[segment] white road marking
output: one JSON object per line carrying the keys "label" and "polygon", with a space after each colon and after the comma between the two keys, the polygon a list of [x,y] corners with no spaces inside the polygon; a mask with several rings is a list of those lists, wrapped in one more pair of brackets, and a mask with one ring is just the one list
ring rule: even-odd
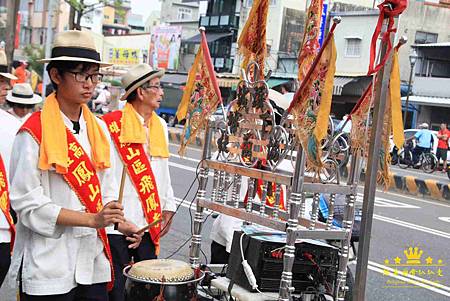
{"label": "white road marking", "polygon": [[387,217],[375,214],[373,216],[374,219],[382,221],[400,226],[430,234],[436,235],[445,238],[450,239],[450,233],[445,232],[438,230],[426,227],[421,226],[416,224],[406,222],[396,219],[394,219]]}
{"label": "white road marking", "polygon": [[[445,232],[411,223],[375,214],[373,214],[374,219],[389,223],[408,228],[413,230],[420,231],[426,233],[436,235],[445,238],[450,239],[450,233]],[[389,205],[390,207],[397,206],[397,208],[406,208],[400,206],[409,205],[398,202],[390,200],[383,199],[385,206]],[[195,173],[197,169],[173,162],[169,162],[169,165],[178,168],[190,171]],[[388,205],[386,201],[388,201]]]}
{"label": "white road marking", "polygon": [[180,164],[172,162],[169,161],[169,166],[170,166],[186,170],[191,172],[196,173],[196,168],[187,166]]}
{"label": "white road marking", "polygon": [[450,217],[438,217],[439,220],[450,223]]}
{"label": "white road marking", "polygon": [[394,273],[394,269],[377,263],[372,261],[369,261],[368,269],[379,273],[384,275],[386,269],[391,272],[387,277],[391,277],[408,283],[440,294],[446,296],[450,296],[450,287],[445,286],[435,282],[425,279],[411,275],[397,275],[393,274]]}
{"label": "white road marking", "polygon": [[[381,190],[377,190],[377,192],[386,194],[391,195],[402,198],[409,199],[419,202],[427,203],[428,204],[440,206],[448,208],[450,208],[450,205],[448,205],[442,202],[436,201],[429,201],[422,199],[415,198],[411,196],[408,195],[391,192]],[[359,187],[363,189],[365,187]]]}
{"label": "white road marking", "polygon": [[[376,197],[375,200],[375,206],[378,207],[394,208],[411,209],[419,209],[420,207],[400,202],[387,199],[386,198]],[[357,201],[361,203],[363,202],[363,194],[358,194],[356,200]]]}
{"label": "white road marking", "polygon": [[175,154],[170,153],[170,157],[174,157],[182,160],[185,160],[197,163],[197,165],[199,161],[200,163],[200,159],[195,159],[188,157],[184,156],[184,157],[179,156],[181,155]]}

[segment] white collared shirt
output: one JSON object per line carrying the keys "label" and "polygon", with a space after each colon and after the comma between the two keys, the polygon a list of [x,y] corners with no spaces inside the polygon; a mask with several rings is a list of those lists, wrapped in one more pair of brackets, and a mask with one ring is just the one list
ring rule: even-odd
{"label": "white collared shirt", "polygon": [[[160,157],[151,157],[148,152],[148,146],[146,143],[143,147],[149,160],[155,178],[162,211],[176,211],[176,206],[169,170],[169,159]],[[125,218],[129,221],[135,224],[138,228],[142,228],[148,224],[145,218],[140,199],[138,194],[128,174],[127,174],[125,182],[123,199],[122,204],[124,207]],[[123,165],[119,154],[114,144],[114,155],[116,167],[115,174],[116,182],[120,183]],[[167,125],[163,118],[159,118],[163,126],[166,140],[168,143],[168,134]],[[121,234],[121,233],[113,229],[113,227],[107,227],[107,234]],[[144,120],[139,114],[138,116],[146,130],[148,136],[148,128],[144,124]]]}
{"label": "white collared shirt", "polygon": [[[85,212],[85,209],[74,192],[65,181],[62,176],[56,173],[54,169],[43,171],[38,169],[39,146],[28,132],[20,132],[14,142],[11,163],[11,205],[18,214],[17,233],[11,267],[0,291],[0,301],[11,301],[16,300],[18,273],[22,261],[22,287],[24,292],[31,295],[48,295],[63,294],[68,292],[79,284],[86,284],[101,283],[110,281],[110,266],[103,250],[103,245],[95,229],[84,227],[70,227],[56,224],[57,218],[62,208]],[[101,189],[104,203],[117,199],[118,189],[114,176],[114,163],[111,168],[97,172],[101,185]],[[88,139],[86,123],[81,114],[80,121],[80,132],[74,136],[89,156],[91,156],[91,147]],[[62,113],[65,125],[70,129],[74,128],[72,122]],[[98,120],[106,136],[110,140],[104,121]]]}
{"label": "white collared shirt", "polygon": [[[3,160],[7,175],[5,175],[9,180],[9,172],[10,158],[13,142],[16,134],[20,127],[21,123],[14,117],[8,113],[1,109],[0,110],[0,138],[1,136],[0,145],[0,154]],[[0,211],[0,243],[9,243],[11,240],[11,234],[9,230],[10,226],[7,220],[2,211]]]}
{"label": "white collared shirt", "polygon": [[11,108],[7,111],[14,117],[22,124],[30,117],[32,113],[31,112],[22,117],[18,116],[14,111],[13,108]]}

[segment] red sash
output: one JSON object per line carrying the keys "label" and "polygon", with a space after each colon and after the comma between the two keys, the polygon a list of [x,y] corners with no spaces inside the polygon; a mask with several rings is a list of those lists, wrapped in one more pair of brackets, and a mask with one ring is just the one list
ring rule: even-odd
{"label": "red sash", "polygon": [[[152,171],[150,162],[145,152],[143,145],[138,143],[120,143],[119,138],[121,130],[121,123],[122,111],[118,110],[110,113],[103,116],[103,120],[106,122],[110,134],[123,163],[127,168],[128,174],[139,197],[146,220],[149,224],[161,218],[161,206],[154,175]],[[160,223],[159,223],[149,229],[152,240],[155,246],[156,254],[159,254]]]}
{"label": "red sash", "polygon": [[[75,193],[82,204],[86,207],[86,211],[90,213],[97,213],[103,209],[100,183],[95,170],[90,159],[70,130],[66,128],[67,130],[67,136],[69,163],[68,172],[62,176],[67,183]],[[40,144],[42,137],[42,129],[41,125],[40,112],[35,112],[30,117],[22,126],[19,132],[26,131]],[[98,235],[103,244],[105,254],[110,263],[112,280],[108,285],[108,290],[112,289],[114,282],[114,271],[112,263],[112,257],[109,243],[105,229],[97,229]]]}
{"label": "red sash", "polygon": [[11,234],[11,239],[10,250],[12,251],[14,243],[15,237],[15,231],[16,233],[14,222],[10,213],[10,203],[9,196],[8,183],[6,171],[2,157],[0,156],[0,206],[1,210],[5,216],[10,226],[9,230]]}
{"label": "red sash", "polygon": [[[275,183],[271,183],[272,188],[270,190],[270,186],[268,186],[268,189],[266,197],[266,205],[273,208],[276,202],[276,185]],[[256,192],[261,201],[263,196],[262,192],[264,187],[262,179],[258,179],[257,183]],[[279,209],[284,210],[286,210],[284,202],[284,192],[281,186],[279,186],[279,189],[281,189],[280,194]],[[248,199],[248,191],[244,199],[244,204],[246,204]]]}

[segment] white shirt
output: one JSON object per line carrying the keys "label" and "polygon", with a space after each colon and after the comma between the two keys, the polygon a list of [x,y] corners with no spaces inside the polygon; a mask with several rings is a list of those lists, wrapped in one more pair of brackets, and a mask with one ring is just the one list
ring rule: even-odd
{"label": "white shirt", "polygon": [[[151,157],[148,153],[148,145],[144,144],[144,149],[149,160],[156,182],[157,189],[160,201],[161,211],[176,211],[176,206],[169,170],[169,162],[168,158],[156,157]],[[138,194],[127,172],[124,187],[124,193],[122,203],[124,207],[124,213],[126,220],[135,224],[138,228],[142,228],[148,224],[145,218],[140,199]],[[113,144],[114,152],[115,164],[117,167],[115,170],[116,183],[120,183],[123,165],[123,164],[115,146]],[[168,132],[166,122],[161,118],[159,118],[163,126],[167,143],[168,141]],[[107,227],[107,234],[122,234],[112,227]],[[144,120],[139,114],[138,116],[144,127]]]}
{"label": "white shirt", "polygon": [[30,117],[32,113],[29,113],[22,117],[18,116],[11,107],[8,111],[10,114],[18,120],[19,120],[22,125],[29,117]]}
{"label": "white shirt", "polygon": [[[9,172],[10,158],[12,147],[14,140],[15,136],[21,125],[21,123],[14,117],[8,113],[1,109],[0,110],[0,138],[1,136],[0,145],[0,154],[3,160],[7,174],[5,175],[9,180]],[[9,243],[11,240],[11,234],[9,230],[10,226],[7,220],[2,211],[0,211],[0,243]]]}
{"label": "white shirt", "polygon": [[[14,142],[11,163],[11,204],[18,215],[17,232],[13,256],[8,274],[0,291],[0,301],[16,301],[18,272],[23,259],[21,280],[23,291],[31,295],[48,295],[63,294],[68,292],[79,284],[86,284],[101,283],[110,281],[110,266],[103,250],[103,245],[95,229],[84,227],[73,227],[57,225],[56,220],[62,208],[85,212],[85,209],[74,192],[65,181],[62,176],[56,173],[54,169],[47,171],[42,171],[38,169],[39,146],[28,132],[20,132]],[[118,193],[118,188],[115,181],[113,168],[108,169],[97,172],[101,185],[101,189],[104,203],[117,199]],[[86,123],[81,114],[80,121],[80,132],[74,136],[90,157],[91,149],[87,133]],[[70,129],[74,126],[69,119],[62,114],[66,126]],[[98,120],[105,134],[109,138],[105,123]]]}
{"label": "white shirt", "polygon": [[107,90],[106,89],[102,89],[99,93],[98,97],[94,100],[95,105],[96,104],[100,104],[104,105],[108,104],[109,101],[111,97],[111,93]]}

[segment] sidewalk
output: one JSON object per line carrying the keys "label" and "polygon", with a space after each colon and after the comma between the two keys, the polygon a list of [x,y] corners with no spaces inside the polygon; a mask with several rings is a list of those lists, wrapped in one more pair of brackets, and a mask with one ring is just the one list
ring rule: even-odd
{"label": "sidewalk", "polygon": [[[419,170],[411,168],[405,169],[401,169],[396,166],[391,166],[391,172],[390,176],[391,180],[391,184],[388,190],[390,191],[399,192],[420,197],[430,197],[441,201],[450,202],[450,181],[445,173],[436,170],[433,174],[427,174]],[[169,127],[169,138],[170,142],[180,144],[183,129],[174,127]],[[202,139],[203,135],[198,135],[201,137],[196,137],[196,141],[194,147],[202,147],[203,143]],[[348,169],[344,169],[340,172],[345,178],[348,174]],[[360,181],[364,183],[365,174],[361,172]]]}

